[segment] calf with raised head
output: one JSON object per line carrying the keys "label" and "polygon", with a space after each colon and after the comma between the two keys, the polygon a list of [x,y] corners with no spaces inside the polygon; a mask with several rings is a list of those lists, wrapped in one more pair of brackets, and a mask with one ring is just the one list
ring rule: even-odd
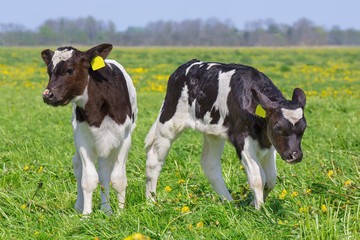
{"label": "calf with raised head", "polygon": [[[101,208],[106,212],[112,212],[108,200],[110,181],[116,191],[120,208],[124,206],[126,188],[127,184],[126,171],[126,161],[131,143],[131,134],[134,128],[137,115],[137,107],[136,92],[130,77],[122,66],[114,60],[104,60],[109,54],[112,49],[112,44],[102,44],[83,52],[71,47],[61,47],[54,52],[48,49],[43,51],[41,55],[46,64],[49,77],[49,82],[43,94],[44,102],[52,106],[64,106],[71,102],[73,103],[72,123],[76,152],[73,158],[74,171],[77,182],[77,198],[74,209],[84,214],[89,214],[92,210],[92,195],[99,181],[101,185]],[[97,158],[97,170],[95,164]]]}
{"label": "calf with raised head", "polygon": [[[300,144],[306,125],[304,110],[306,99],[304,92],[298,88],[294,89],[291,101],[286,100],[269,78],[257,70],[249,66],[234,64],[211,63],[192,60],[178,68],[169,78],[166,96],[157,119],[151,128],[145,140],[147,151],[146,174],[146,194],[147,198],[153,198],[156,191],[157,180],[173,141],[187,128],[192,128],[202,133],[204,142],[201,160],[201,165],[208,180],[216,192],[230,201],[233,200],[223,180],[220,160],[226,140],[232,143],[247,173],[248,182],[255,196],[252,203],[258,210],[275,185],[277,176],[275,160],[277,151],[284,161],[294,164],[301,161],[303,156]],[[265,114],[261,116],[256,114],[257,110],[261,106]]]}

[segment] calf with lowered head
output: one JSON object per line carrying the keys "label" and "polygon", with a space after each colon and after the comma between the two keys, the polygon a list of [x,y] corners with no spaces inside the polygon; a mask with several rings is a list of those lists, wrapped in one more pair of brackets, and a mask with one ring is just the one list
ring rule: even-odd
{"label": "calf with lowered head", "polygon": [[[157,179],[173,142],[185,129],[191,128],[203,133],[203,147],[201,161],[201,165],[208,180],[214,189],[220,196],[232,201],[233,199],[228,190],[223,179],[220,160],[226,140],[232,143],[247,173],[248,182],[254,194],[253,204],[258,210],[275,185],[277,176],[275,160],[277,151],[285,162],[294,164],[301,161],[303,156],[300,144],[306,125],[304,110],[306,99],[304,92],[298,88],[294,89],[292,100],[286,100],[280,91],[267,76],[252,67],[243,65],[202,62],[197,60],[192,60],[178,68],[169,78],[166,96],[157,119],[151,128],[145,140],[147,151],[146,174],[146,196],[153,199],[156,192]],[[261,111],[265,114],[257,114],[257,110]]]}
{"label": "calf with lowered head", "polygon": [[[46,64],[49,77],[49,82],[43,94],[44,102],[52,106],[64,106],[71,102],[73,103],[72,124],[76,150],[73,160],[74,171],[77,183],[77,199],[74,208],[82,214],[88,214],[92,212],[92,196],[99,180],[101,185],[101,208],[106,212],[111,212],[111,207],[108,199],[110,182],[116,191],[120,208],[124,206],[127,182],[126,173],[126,161],[131,143],[131,134],[134,128],[137,115],[137,107],[136,92],[130,77],[122,66],[114,60],[104,60],[112,50],[112,44],[101,44],[83,52],[71,47],[61,47],[54,52],[49,49],[45,50],[41,53],[42,59]],[[97,158],[97,170],[95,164]]]}

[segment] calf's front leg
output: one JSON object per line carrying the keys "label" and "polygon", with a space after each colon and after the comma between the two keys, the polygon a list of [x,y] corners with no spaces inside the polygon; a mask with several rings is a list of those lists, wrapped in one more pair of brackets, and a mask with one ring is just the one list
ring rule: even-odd
{"label": "calf's front leg", "polygon": [[98,183],[98,176],[97,171],[95,165],[96,157],[96,153],[93,147],[92,149],[91,144],[81,135],[75,135],[76,152],[73,158],[74,170],[75,176],[77,181],[78,191],[78,198],[75,205],[76,210],[80,211],[83,214],[90,214],[92,211],[92,198],[93,192],[96,188]]}
{"label": "calf's front leg", "polygon": [[96,188],[98,184],[98,176],[95,165],[96,153],[88,149],[80,146],[79,153],[82,165],[82,170],[81,185],[83,197],[83,209],[82,214],[90,214],[92,211],[92,199],[93,193]]}
{"label": "calf's front leg", "polygon": [[264,201],[271,191],[275,187],[277,178],[276,161],[276,152],[274,147],[272,146],[266,154],[260,159],[261,165],[264,171],[266,178],[266,185],[264,191]]}
{"label": "calf's front leg", "polygon": [[254,199],[251,205],[254,205],[256,209],[260,209],[261,206],[264,202],[264,188],[266,181],[266,175],[258,161],[255,150],[256,144],[254,140],[250,138],[245,138],[245,141],[243,149],[241,152],[241,156],[242,162],[247,173],[247,177],[250,187],[254,194]]}
{"label": "calf's front leg", "polygon": [[77,199],[75,205],[75,210],[81,213],[83,212],[84,205],[83,204],[83,193],[81,185],[82,171],[82,165],[78,151],[76,151],[73,157],[72,161],[73,163],[74,173],[77,183]]}

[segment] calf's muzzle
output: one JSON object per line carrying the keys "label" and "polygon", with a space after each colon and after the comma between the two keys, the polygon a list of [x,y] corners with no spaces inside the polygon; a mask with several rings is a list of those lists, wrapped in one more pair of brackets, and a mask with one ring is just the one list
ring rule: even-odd
{"label": "calf's muzzle", "polygon": [[301,150],[299,151],[294,151],[288,150],[290,151],[286,151],[282,157],[286,162],[293,164],[295,164],[302,161],[303,154]]}

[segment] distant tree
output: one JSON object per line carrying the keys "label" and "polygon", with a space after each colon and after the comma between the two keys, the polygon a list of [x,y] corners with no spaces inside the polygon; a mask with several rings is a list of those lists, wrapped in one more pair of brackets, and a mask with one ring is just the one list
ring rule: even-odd
{"label": "distant tree", "polygon": [[115,24],[112,22],[97,21],[92,15],[84,18],[72,19],[63,18],[46,20],[36,31],[32,31],[26,30],[24,26],[13,24],[0,24],[0,45],[57,45],[76,44],[91,45],[102,42],[110,42],[116,45],[129,46],[300,46],[333,45],[360,45],[360,31],[353,29],[343,30],[336,26],[328,31],[322,27],[316,25],[311,21],[305,18],[300,19],[291,25],[280,24],[271,19],[259,20],[246,23],[244,29],[237,29],[230,20],[221,21],[215,18],[204,20],[199,19],[185,20],[180,22],[172,21],[159,21],[151,22],[144,27],[128,27],[125,31],[117,32]]}

